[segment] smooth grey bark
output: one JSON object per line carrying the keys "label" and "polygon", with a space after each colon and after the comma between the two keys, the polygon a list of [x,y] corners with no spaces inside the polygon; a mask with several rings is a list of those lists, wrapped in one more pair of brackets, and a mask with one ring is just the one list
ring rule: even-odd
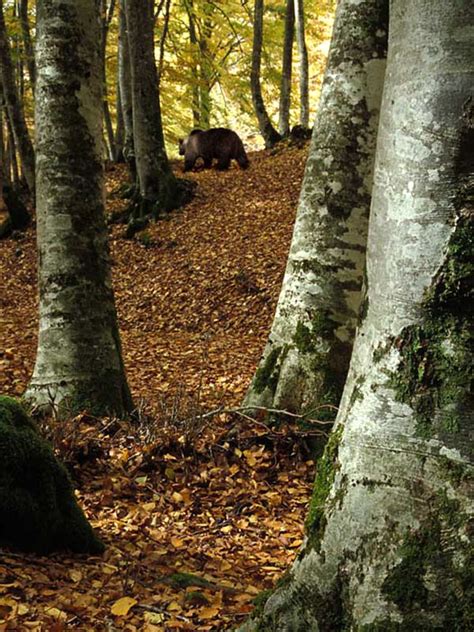
{"label": "smooth grey bark", "polygon": [[97,413],[124,414],[133,408],[125,375],[115,309],[105,220],[102,157],[102,74],[99,6],[95,0],[39,0],[37,7],[37,74],[35,115],[37,155],[37,232],[39,259],[39,336],[35,368],[25,398],[37,407],[60,408],[72,412],[86,408]]}
{"label": "smooth grey bark", "polygon": [[3,92],[16,143],[21,160],[23,172],[25,176],[29,190],[34,196],[35,186],[35,162],[34,151],[24,116],[21,100],[18,94],[8,38],[4,21],[3,6],[3,0],[0,0],[0,71],[3,88]]}
{"label": "smooth grey bark", "polygon": [[326,72],[302,187],[289,257],[275,316],[267,345],[245,400],[245,404],[276,408],[328,419],[334,418],[347,374],[361,298],[377,128],[386,57],[388,0],[341,0],[338,5]]}
{"label": "smooth grey bark", "polygon": [[133,115],[133,125],[136,165],[141,198],[142,198],[141,213],[158,215],[162,211],[166,212],[179,205],[179,197],[178,184],[171,170],[165,149],[161,116],[160,101],[154,52],[153,11],[154,4],[152,0],[126,0],[126,12],[130,60],[131,64]]}
{"label": "smooth grey bark", "polygon": [[299,66],[299,81],[300,103],[300,114],[299,123],[305,128],[309,128],[309,72],[308,55],[305,36],[304,5],[304,0],[294,0],[295,19],[296,27],[296,39],[298,48]]}
{"label": "smooth grey bark", "polygon": [[134,147],[133,126],[133,114],[131,69],[125,8],[125,0],[120,0],[119,32],[118,53],[118,65],[121,105],[124,123],[124,134],[125,132],[123,151],[124,157],[129,169],[132,179],[136,179],[135,151]]}
{"label": "smooth grey bark", "polygon": [[262,135],[266,148],[272,147],[281,140],[281,136],[274,127],[270,119],[264,104],[261,88],[260,76],[261,72],[261,63],[263,40],[263,22],[264,0],[255,0],[254,7],[254,20],[253,37],[252,60],[250,83],[253,104],[259,127],[260,134]]}
{"label": "smooth grey bark", "polygon": [[36,73],[34,54],[34,49],[31,37],[28,10],[28,0],[21,0],[19,6],[19,15],[26,58],[26,62],[33,92],[35,87]]}
{"label": "smooth grey bark", "polygon": [[292,60],[295,16],[294,15],[294,0],[287,0],[286,4],[284,36],[281,80],[280,89],[279,116],[278,131],[282,137],[287,137],[290,132],[290,116],[291,94]]}
{"label": "smooth grey bark", "polygon": [[[299,630],[472,630],[474,483],[472,435],[474,417],[472,386],[472,278],[474,211],[472,200],[474,164],[472,148],[474,117],[472,87],[474,80],[474,5],[468,0],[399,0],[391,3],[389,53],[378,142],[367,258],[368,310],[358,334],[337,425],[319,466],[308,524],[308,536],[285,582],[266,603],[258,630],[292,631]],[[256,630],[256,622],[244,626],[245,630]]]}

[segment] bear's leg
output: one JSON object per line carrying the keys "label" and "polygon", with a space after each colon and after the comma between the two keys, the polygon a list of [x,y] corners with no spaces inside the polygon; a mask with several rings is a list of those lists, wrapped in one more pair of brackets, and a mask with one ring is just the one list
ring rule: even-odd
{"label": "bear's leg", "polygon": [[230,156],[228,155],[222,155],[218,157],[217,169],[220,170],[226,170],[229,168],[230,164]]}
{"label": "bear's leg", "polygon": [[204,158],[204,167],[205,169],[209,169],[212,167],[212,163],[213,161],[212,157],[206,157],[208,158]]}
{"label": "bear's leg", "polygon": [[184,165],[184,173],[193,169],[195,163],[195,159],[193,159],[185,158]]}

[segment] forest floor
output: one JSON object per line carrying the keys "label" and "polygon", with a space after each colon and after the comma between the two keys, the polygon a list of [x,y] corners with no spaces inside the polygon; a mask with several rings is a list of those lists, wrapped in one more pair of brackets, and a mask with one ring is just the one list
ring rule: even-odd
{"label": "forest floor", "polygon": [[[114,225],[110,229],[114,282],[126,369],[140,420],[135,426],[117,419],[96,419],[85,413],[58,426],[51,422],[43,428],[71,470],[82,506],[108,548],[102,557],[88,557],[57,554],[47,558],[4,551],[0,557],[0,630],[100,630],[158,631],[191,630],[230,631],[247,618],[260,591],[270,588],[293,560],[302,541],[304,521],[314,470],[303,433],[291,424],[269,429],[263,419],[254,421],[225,411],[238,406],[250,381],[268,335],[284,271],[308,147],[288,147],[274,153],[254,152],[249,170],[241,171],[235,166],[223,174],[211,169],[188,175],[198,184],[193,201],[129,241],[123,238],[124,226]],[[24,236],[0,242],[0,393],[20,397],[32,372],[36,350],[37,312],[35,235],[32,227]],[[126,179],[125,168],[118,166],[107,171],[108,212],[116,211],[124,204],[117,192]]]}

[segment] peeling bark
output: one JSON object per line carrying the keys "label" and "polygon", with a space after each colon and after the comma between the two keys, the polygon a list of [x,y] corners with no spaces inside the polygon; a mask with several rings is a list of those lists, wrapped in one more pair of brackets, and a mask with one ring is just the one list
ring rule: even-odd
{"label": "peeling bark", "polygon": [[245,405],[259,405],[302,413],[311,411],[321,418],[334,418],[334,408],[338,405],[347,373],[360,306],[377,127],[385,64],[388,0],[342,0],[338,7],[325,78],[302,188],[288,263],[269,340],[245,401]]}
{"label": "peeling bark", "polygon": [[471,539],[474,514],[473,420],[472,367],[472,316],[467,303],[472,296],[474,207],[472,201],[474,110],[472,103],[474,31],[474,8],[470,0],[401,0],[391,3],[389,53],[378,142],[367,256],[368,309],[356,339],[351,367],[335,429],[318,471],[308,522],[306,541],[284,584],[267,600],[262,617],[242,629],[286,631],[387,630],[471,630],[473,625],[472,595],[474,559]]}
{"label": "peeling bark", "polygon": [[102,80],[99,13],[96,0],[40,0],[38,7],[36,110],[37,176],[37,231],[38,235],[40,311],[38,348],[35,367],[25,398],[37,407],[60,408],[70,413],[86,408],[97,413],[122,414],[131,410],[132,403],[124,372],[113,294],[104,210],[104,195],[102,161]]}

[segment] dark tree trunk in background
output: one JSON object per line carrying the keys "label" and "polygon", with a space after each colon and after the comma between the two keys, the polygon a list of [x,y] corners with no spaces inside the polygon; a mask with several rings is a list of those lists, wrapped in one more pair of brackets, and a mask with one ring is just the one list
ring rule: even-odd
{"label": "dark tree trunk in background", "polygon": [[287,137],[290,131],[290,116],[291,94],[292,60],[294,33],[294,0],[287,0],[285,16],[284,42],[283,47],[282,69],[280,89],[279,116],[279,123],[278,125],[280,136]]}
{"label": "dark tree trunk in background", "polygon": [[124,155],[125,130],[120,87],[119,79],[117,76],[116,93],[116,116],[117,118],[114,138],[115,146],[114,162],[121,163],[125,162]]}
{"label": "dark tree trunk in background", "polygon": [[137,173],[142,202],[140,212],[145,215],[152,213],[155,217],[161,212],[166,212],[179,205],[179,197],[178,184],[171,170],[165,150],[154,49],[154,17],[153,12],[154,4],[153,0],[126,0],[126,11],[132,82],[133,126]]}
{"label": "dark tree trunk in background", "polygon": [[10,120],[19,154],[21,159],[23,172],[30,192],[34,196],[35,186],[35,160],[33,147],[25,120],[21,101],[18,94],[8,38],[5,26],[3,11],[3,0],[0,0],[0,68],[4,97],[6,102]]}
{"label": "dark tree trunk in background", "polygon": [[17,151],[15,137],[9,114],[8,107],[7,110],[6,122],[7,130],[7,144],[8,162],[10,166],[10,178],[12,185],[15,190],[19,191],[21,186],[19,168],[17,158]]}
{"label": "dark tree trunk in background", "polygon": [[202,22],[201,30],[202,32],[198,43],[200,55],[199,72],[199,91],[200,117],[199,126],[206,130],[210,128],[211,104],[212,68],[212,59],[210,58],[209,43],[212,33],[212,24],[210,19],[207,15]]}
{"label": "dark tree trunk in background", "polygon": [[185,6],[188,17],[189,29],[189,38],[191,46],[192,55],[192,59],[190,67],[191,81],[192,107],[193,127],[195,128],[200,127],[200,99],[199,82],[198,53],[199,49],[197,39],[195,22],[195,18],[193,10],[193,4],[192,0],[185,0]]}
{"label": "dark tree trunk in background", "polygon": [[35,113],[37,152],[37,233],[39,256],[39,337],[35,368],[25,398],[38,407],[62,409],[69,413],[86,408],[98,414],[123,414],[132,410],[132,402],[124,371],[112,286],[104,207],[102,156],[102,89],[103,85],[99,9],[97,0],[38,0],[36,109]]}
{"label": "dark tree trunk in background", "polygon": [[28,13],[28,0],[21,0],[19,10],[23,41],[25,52],[28,71],[32,88],[34,93],[36,75],[34,53],[34,49],[31,36]]}
{"label": "dark tree trunk in background", "polygon": [[101,36],[102,44],[102,57],[103,79],[103,114],[106,133],[108,154],[109,160],[114,161],[116,153],[114,132],[107,94],[106,62],[107,40],[111,21],[112,21],[116,3],[115,0],[110,0],[110,4],[105,0],[101,0],[101,8],[102,30]]}
{"label": "dark tree trunk in background", "polygon": [[136,169],[134,143],[133,122],[132,82],[126,15],[125,0],[120,0],[119,32],[118,53],[118,66],[121,108],[123,117],[124,127],[124,133],[123,154],[131,175],[133,182],[137,178]]}
{"label": "dark tree trunk in background", "polygon": [[296,38],[297,42],[299,61],[299,76],[300,98],[300,118],[299,123],[305,128],[309,128],[309,91],[308,60],[308,55],[305,36],[304,0],[294,0],[295,5]]}
{"label": "dark tree trunk in background", "polygon": [[254,11],[254,21],[253,38],[252,61],[251,75],[250,79],[252,98],[254,109],[258,122],[260,132],[264,140],[266,149],[272,147],[281,140],[281,136],[273,126],[267,112],[263,99],[260,80],[263,39],[263,22],[264,0],[255,0]]}

